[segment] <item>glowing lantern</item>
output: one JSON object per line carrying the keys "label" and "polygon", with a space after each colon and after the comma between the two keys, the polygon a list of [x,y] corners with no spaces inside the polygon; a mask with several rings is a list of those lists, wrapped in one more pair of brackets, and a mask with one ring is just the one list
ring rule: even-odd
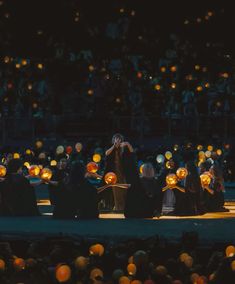
{"label": "glowing lantern", "polygon": [[206,157],[209,158],[211,157],[211,151],[206,151],[205,154]]}
{"label": "glowing lantern", "polygon": [[95,163],[99,163],[101,160],[101,155],[97,153],[93,155],[93,158],[92,158]]}
{"label": "glowing lantern", "polygon": [[167,270],[165,266],[160,265],[158,266],[157,266],[155,270],[158,275],[162,275],[163,276],[167,274]]}
{"label": "glowing lantern", "polygon": [[186,19],[184,22],[185,25],[188,25],[189,23],[188,19],[187,21]]}
{"label": "glowing lantern", "polygon": [[33,177],[37,177],[40,173],[40,169],[37,165],[34,165],[30,166],[29,170],[28,168],[29,175]]}
{"label": "glowing lantern", "polygon": [[195,65],[195,70],[198,70],[196,71],[200,70],[200,65]]}
{"label": "glowing lantern", "polygon": [[85,270],[87,267],[88,263],[88,259],[83,256],[79,256],[81,257],[77,257],[75,261],[75,267],[79,270]]}
{"label": "glowing lantern", "polygon": [[30,163],[29,162],[25,162],[24,165],[28,170],[30,167]]}
{"label": "glowing lantern", "polygon": [[93,65],[89,65],[88,69],[89,69],[90,72],[93,72],[95,69]]}
{"label": "glowing lantern", "polygon": [[172,158],[172,153],[169,151],[168,150],[165,154],[166,159],[169,160]]}
{"label": "glowing lantern", "polygon": [[122,276],[122,278],[121,276],[118,283],[121,284],[130,284],[131,283],[130,279],[126,276]]}
{"label": "glowing lantern", "polygon": [[177,71],[177,67],[176,66],[172,66],[170,69],[171,72],[176,72]]}
{"label": "glowing lantern", "polygon": [[36,148],[42,148],[43,144],[42,141],[36,141]]}
{"label": "glowing lantern", "polygon": [[178,151],[179,147],[180,146],[176,144],[175,146],[174,144],[174,151]]}
{"label": "glowing lantern", "polygon": [[188,253],[182,253],[179,258],[181,262],[184,262],[187,257],[189,256]]}
{"label": "glowing lantern", "polygon": [[141,72],[137,72],[137,76],[139,79],[142,78],[142,73]]}
{"label": "glowing lantern", "polygon": [[140,175],[141,174],[143,174],[143,170],[144,164],[141,164],[139,168]]}
{"label": "glowing lantern", "polygon": [[40,63],[37,65],[38,69],[42,70],[43,68],[43,64]]}
{"label": "glowing lantern", "polygon": [[196,90],[199,92],[201,92],[203,89],[203,87],[201,86],[197,86]]}
{"label": "glowing lantern", "polygon": [[71,278],[71,270],[69,266],[67,265],[60,265],[56,270],[56,274],[55,274],[57,281],[61,283],[66,282]]}
{"label": "glowing lantern", "polygon": [[6,56],[4,57],[4,61],[6,64],[10,62],[10,57]]}
{"label": "glowing lantern", "polygon": [[163,65],[160,69],[162,73],[165,73],[166,71],[166,67],[164,66]]}
{"label": "glowing lantern", "polygon": [[165,161],[165,157],[161,154],[159,154],[156,159],[157,162],[159,163],[163,163]]}
{"label": "glowing lantern", "polygon": [[188,172],[186,168],[180,167],[182,168],[178,168],[176,172],[177,177],[179,177],[177,178],[181,180],[185,179],[188,174]]}
{"label": "glowing lantern", "polygon": [[20,157],[19,153],[14,153],[13,156],[14,159],[19,159]]}
{"label": "glowing lantern", "polygon": [[233,257],[235,254],[235,247],[231,245],[227,247],[225,251],[226,257]]}
{"label": "glowing lantern", "polygon": [[211,145],[210,144],[207,148],[207,150],[211,152],[212,150],[213,152],[213,146]]}
{"label": "glowing lantern", "polygon": [[50,165],[50,166],[54,167],[57,166],[57,161],[55,160],[51,160]]}
{"label": "glowing lantern", "polygon": [[57,147],[56,150],[56,154],[59,155],[64,153],[64,147],[61,145]]}
{"label": "glowing lantern", "polygon": [[72,146],[67,146],[66,148],[66,152],[67,154],[71,154],[73,150]]}
{"label": "glowing lantern", "polygon": [[197,18],[197,22],[200,23],[202,22],[202,19],[201,18]]}
{"label": "glowing lantern", "polygon": [[102,256],[104,253],[104,249],[103,245],[99,244],[94,244],[96,245],[92,245],[89,249],[89,251],[91,255],[95,255]]}
{"label": "glowing lantern", "polygon": [[137,270],[136,265],[132,263],[130,263],[129,265],[128,263],[127,270],[128,274],[131,275],[135,275]]}
{"label": "glowing lantern", "polygon": [[105,175],[104,179],[107,185],[108,184],[115,184],[117,182],[117,178],[116,174],[112,172],[109,172]]}
{"label": "glowing lantern", "polygon": [[25,66],[27,65],[27,60],[25,59],[23,59],[21,63],[24,67]]}
{"label": "glowing lantern", "polygon": [[176,83],[171,83],[171,88],[174,89],[176,88]]}
{"label": "glowing lantern", "polygon": [[13,262],[13,265],[16,271],[20,271],[24,269],[25,269],[25,263],[24,259],[20,258],[15,258]]}
{"label": "glowing lantern", "polygon": [[90,280],[91,278],[94,282],[98,276],[99,277],[103,278],[103,271],[102,270],[98,268],[94,268],[90,273]]}
{"label": "glowing lantern", "polygon": [[52,177],[52,171],[48,168],[43,168],[41,171],[40,175],[41,179],[46,180],[50,180]]}
{"label": "glowing lantern", "polygon": [[37,103],[33,103],[33,107],[35,110],[38,106],[38,104]]}
{"label": "glowing lantern", "polygon": [[205,83],[205,87],[208,88],[210,87],[210,84],[209,83]]}
{"label": "glowing lantern", "polygon": [[7,171],[5,166],[1,165],[0,166],[0,177],[4,177],[6,175]]}
{"label": "glowing lantern", "polygon": [[14,66],[18,69],[22,68],[20,67],[22,66],[18,63]]}
{"label": "glowing lantern", "polygon": [[32,154],[31,153],[31,150],[29,149],[28,149],[24,152],[28,155]]}
{"label": "glowing lantern", "polygon": [[96,173],[97,172],[99,167],[97,166],[99,165],[94,162],[89,162],[86,167],[88,172],[92,173]]}
{"label": "glowing lantern", "polygon": [[219,156],[223,155],[222,154],[222,150],[221,149],[217,149],[216,154]]}
{"label": "glowing lantern", "polygon": [[198,145],[197,148],[198,151],[200,151],[204,148],[203,147],[202,145]]}
{"label": "glowing lantern", "polygon": [[77,152],[81,152],[82,148],[83,148],[82,144],[78,142],[77,144],[76,142],[75,148]]}
{"label": "glowing lantern", "polygon": [[167,161],[165,166],[166,166],[167,169],[173,169],[175,164],[174,163],[173,161]]}
{"label": "glowing lantern", "polygon": [[89,89],[87,93],[88,93],[88,95],[92,96],[94,94],[94,90],[90,89]]}
{"label": "glowing lantern", "polygon": [[157,84],[156,84],[154,88],[155,88],[155,90],[159,91],[161,89],[161,85]]}
{"label": "glowing lantern", "polygon": [[166,177],[166,182],[169,187],[173,187],[176,186],[176,185],[178,181],[177,176],[174,174],[168,174]]}
{"label": "glowing lantern", "polygon": [[0,259],[0,271],[4,271],[6,267],[5,262],[4,260]]}

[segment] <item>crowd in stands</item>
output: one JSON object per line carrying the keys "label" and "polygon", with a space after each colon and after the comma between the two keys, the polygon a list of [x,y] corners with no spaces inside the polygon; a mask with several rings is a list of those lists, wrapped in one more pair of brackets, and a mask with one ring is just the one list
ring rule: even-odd
{"label": "crowd in stands", "polygon": [[160,240],[156,237],[145,240],[137,240],[135,239],[127,241],[110,243],[107,241],[100,243],[95,243],[88,240],[74,241],[68,238],[53,239],[48,239],[31,242],[26,240],[6,241],[0,243],[0,280],[2,284],[15,283],[53,284],[51,283],[84,284],[189,284],[232,284],[235,280],[235,276],[234,272],[235,268],[235,249],[233,245],[224,243],[215,245],[205,246],[201,246],[196,233],[183,233],[181,242],[176,243]]}

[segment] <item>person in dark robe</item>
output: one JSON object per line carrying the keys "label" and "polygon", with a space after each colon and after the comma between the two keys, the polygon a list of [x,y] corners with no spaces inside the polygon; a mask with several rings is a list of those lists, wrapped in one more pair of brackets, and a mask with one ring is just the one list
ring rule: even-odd
{"label": "person in dark robe", "polygon": [[1,182],[0,193],[0,200],[1,214],[4,216],[36,216],[40,215],[38,210],[36,198],[34,188],[30,184],[28,179],[22,175],[22,168],[23,164],[20,159],[13,159],[9,161],[7,169],[7,174],[5,180]]}
{"label": "person in dark robe", "polygon": [[[112,139],[113,144],[106,152],[106,160],[105,173],[110,172],[114,172],[117,177],[117,183],[124,184],[129,183],[128,177],[131,170],[129,167],[130,162],[132,167],[137,167],[131,162],[133,159],[133,149],[129,142],[124,142],[124,137],[120,134],[115,134]],[[117,187],[113,187],[112,192],[113,192],[114,206],[115,211],[124,211],[127,192],[127,189]],[[106,193],[105,199],[111,200],[110,196],[107,197],[108,194],[106,190],[105,195]]]}
{"label": "person in dark robe", "polygon": [[71,168],[71,171],[69,175],[68,182],[63,184],[63,189],[59,191],[57,196],[53,214],[54,218],[73,218],[77,217],[80,219],[87,219],[98,218],[99,214],[98,209],[98,198],[97,189],[89,183],[89,182],[85,177],[85,172],[83,166],[78,162],[74,162]]}
{"label": "person in dark robe", "polygon": [[162,202],[163,196],[159,181],[155,178],[155,172],[152,164],[150,163],[145,163],[142,169],[141,185],[142,205],[141,209],[142,211],[142,217],[147,218],[151,218],[155,215],[160,217],[162,210]]}
{"label": "person in dark robe", "polygon": [[184,208],[185,206],[185,213],[188,215],[198,215],[203,213],[201,199],[202,194],[202,190],[200,178],[198,172],[198,170],[194,162],[191,161],[186,164],[186,169],[188,170],[188,174],[185,180],[185,190],[186,202]]}

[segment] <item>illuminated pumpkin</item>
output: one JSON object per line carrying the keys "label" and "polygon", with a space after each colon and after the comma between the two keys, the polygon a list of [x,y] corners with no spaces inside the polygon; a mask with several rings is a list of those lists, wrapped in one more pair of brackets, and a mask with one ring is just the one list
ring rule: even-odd
{"label": "illuminated pumpkin", "polygon": [[135,275],[137,270],[136,265],[132,263],[131,263],[127,265],[127,271],[129,275]]}
{"label": "illuminated pumpkin", "polygon": [[199,92],[201,92],[203,89],[203,87],[201,86],[197,86],[196,90]]}
{"label": "illuminated pumpkin", "polygon": [[36,141],[36,148],[42,148],[43,144],[42,141]]}
{"label": "illuminated pumpkin", "polygon": [[201,174],[200,176],[202,187],[206,187],[210,185],[211,181],[211,179],[210,175],[205,172],[206,173]]}
{"label": "illuminated pumpkin", "polygon": [[13,265],[16,271],[20,271],[24,269],[25,269],[25,260],[21,258],[15,258],[13,262]]}
{"label": "illuminated pumpkin", "polygon": [[30,167],[30,163],[29,162],[25,162],[24,165],[28,170]]}
{"label": "illuminated pumpkin", "polygon": [[72,146],[67,146],[66,148],[66,152],[67,154],[71,154],[73,150]]}
{"label": "illuminated pumpkin", "polygon": [[109,172],[105,175],[104,179],[107,185],[108,184],[115,184],[117,182],[117,178],[116,174],[112,172]]}
{"label": "illuminated pumpkin", "polygon": [[168,174],[166,177],[166,182],[169,187],[173,187],[177,185],[178,180],[176,174]]}
{"label": "illuminated pumpkin", "polygon": [[159,163],[163,163],[165,161],[165,157],[161,154],[159,154],[156,159],[157,162]]}
{"label": "illuminated pumpkin", "polygon": [[180,168],[178,168],[176,172],[177,177],[181,180],[186,178],[186,177],[188,174],[188,172],[186,168],[182,167]]}
{"label": "illuminated pumpkin", "polygon": [[103,276],[103,271],[102,270],[98,268],[95,268],[91,270],[90,275],[90,280],[91,278],[94,282],[98,276],[99,277],[103,278],[104,274]]}
{"label": "illuminated pumpkin", "polygon": [[77,152],[81,152],[82,148],[83,148],[82,144],[78,142],[77,144],[76,142],[75,148]]}
{"label": "illuminated pumpkin", "polygon": [[57,147],[56,150],[56,154],[59,155],[64,153],[64,147],[61,145]]}
{"label": "illuminated pumpkin", "polygon": [[86,167],[88,172],[92,173],[96,173],[97,172],[99,167],[97,166],[99,165],[94,162],[89,162]]}
{"label": "illuminated pumpkin", "polygon": [[99,163],[101,160],[101,155],[97,153],[93,155],[93,160],[95,163]]}
{"label": "illuminated pumpkin", "polygon": [[122,276],[122,278],[121,276],[118,283],[121,284],[130,284],[131,283],[130,279],[126,276]]}
{"label": "illuminated pumpkin", "polygon": [[35,177],[39,175],[40,173],[40,168],[36,165],[32,165],[28,170],[30,176]]}
{"label": "illuminated pumpkin", "polygon": [[1,165],[0,166],[0,177],[4,177],[6,175],[7,171],[5,166]]}
{"label": "illuminated pumpkin", "polygon": [[210,144],[207,148],[208,151],[212,152],[213,150],[213,146],[211,145]]}
{"label": "illuminated pumpkin", "polygon": [[56,270],[56,275],[55,275],[58,282],[63,283],[63,282],[67,282],[71,277],[71,270],[69,266],[67,265],[60,265]]}
{"label": "illuminated pumpkin", "polygon": [[95,255],[102,256],[104,253],[104,249],[103,245],[99,244],[94,244],[96,245],[92,245],[89,249],[89,251],[91,255]]}
{"label": "illuminated pumpkin", "polygon": [[48,168],[43,168],[41,171],[40,175],[41,179],[46,180],[50,180],[52,177],[52,171]]}
{"label": "illuminated pumpkin", "polygon": [[4,271],[6,267],[5,262],[4,260],[0,259],[0,271]]}
{"label": "illuminated pumpkin", "polygon": [[13,156],[14,159],[19,159],[20,158],[20,154],[18,153],[14,153]]}
{"label": "illuminated pumpkin", "polygon": [[55,160],[51,160],[50,165],[50,166],[54,167],[57,166],[57,161]]}
{"label": "illuminated pumpkin", "polygon": [[225,251],[226,257],[233,257],[235,254],[235,247],[231,245],[227,247]]}
{"label": "illuminated pumpkin", "polygon": [[87,258],[83,256],[80,256],[76,258],[75,263],[75,267],[79,270],[84,270],[86,269],[88,264],[88,260]]}
{"label": "illuminated pumpkin", "polygon": [[172,153],[169,151],[168,150],[165,154],[166,159],[169,160],[172,158]]}
{"label": "illuminated pumpkin", "polygon": [[176,72],[177,71],[177,67],[175,66],[173,66],[170,68],[171,72]]}

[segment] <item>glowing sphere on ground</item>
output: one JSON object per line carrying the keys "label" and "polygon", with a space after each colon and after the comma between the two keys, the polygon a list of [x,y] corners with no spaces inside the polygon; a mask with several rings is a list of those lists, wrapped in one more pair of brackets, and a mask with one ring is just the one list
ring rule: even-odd
{"label": "glowing sphere on ground", "polygon": [[104,249],[103,245],[99,244],[94,244],[96,245],[92,245],[89,249],[89,251],[91,255],[95,255],[102,256],[104,253]]}
{"label": "glowing sphere on ground", "polygon": [[72,146],[67,146],[66,148],[66,152],[67,154],[71,154],[73,150]]}
{"label": "glowing sphere on ground", "polygon": [[83,148],[82,144],[78,142],[77,144],[76,142],[75,148],[77,152],[81,152],[82,148]]}
{"label": "glowing sphere on ground", "polygon": [[107,184],[112,184],[110,185],[115,184],[116,184],[117,180],[117,178],[116,174],[112,172],[108,172],[105,176],[104,179],[106,183]]}
{"label": "glowing sphere on ground", "polygon": [[166,159],[169,160],[172,158],[172,153],[169,151],[168,150],[165,154]]}
{"label": "glowing sphere on ground", "polygon": [[99,277],[103,278],[104,274],[103,276],[103,271],[102,270],[98,268],[95,268],[91,270],[90,275],[90,280],[91,278],[94,282],[98,276]]}
{"label": "glowing sphere on ground", "polygon": [[132,263],[131,263],[127,265],[127,271],[129,275],[135,275],[137,270],[136,265]]}
{"label": "glowing sphere on ground", "polygon": [[211,182],[211,178],[209,174],[205,172],[206,173],[204,173],[200,175],[201,183],[203,187],[209,186]]}
{"label": "glowing sphere on ground", "polygon": [[0,165],[0,177],[5,177],[5,176],[7,172],[6,167],[2,165]]}
{"label": "glowing sphere on ground", "polygon": [[6,267],[5,262],[4,260],[0,259],[0,271],[4,271]]}
{"label": "glowing sphere on ground", "polygon": [[56,154],[59,155],[64,153],[64,147],[61,145],[57,147],[56,150]]}
{"label": "glowing sphere on ground", "polygon": [[159,154],[156,159],[157,162],[159,163],[163,163],[165,161],[165,157],[161,154]]}
{"label": "glowing sphere on ground", "polygon": [[168,174],[166,177],[166,182],[169,187],[173,187],[177,185],[178,179],[176,175],[177,174]]}
{"label": "glowing sphere on ground", "polygon": [[99,163],[101,160],[101,155],[97,153],[93,155],[93,158],[92,158],[95,163]]}
{"label": "glowing sphere on ground", "polygon": [[14,159],[20,159],[20,154],[18,153],[14,153],[13,156]]}
{"label": "glowing sphere on ground", "polygon": [[131,283],[130,279],[126,276],[122,276],[122,278],[121,276],[118,283],[121,284],[130,284]]}
{"label": "glowing sphere on ground", "polygon": [[36,141],[35,146],[36,144],[36,148],[42,148],[43,144],[42,141]]}
{"label": "glowing sphere on ground", "polygon": [[40,177],[44,180],[50,180],[52,177],[52,171],[48,168],[44,168],[41,170]]}
{"label": "glowing sphere on ground", "polygon": [[20,271],[24,269],[25,269],[25,260],[21,258],[15,258],[13,262],[13,265],[16,271]]}
{"label": "glowing sphere on ground", "polygon": [[51,160],[50,165],[51,166],[55,167],[56,165],[57,167],[57,161],[55,160]]}
{"label": "glowing sphere on ground", "polygon": [[69,266],[67,265],[60,265],[56,270],[56,275],[55,275],[58,282],[63,283],[63,282],[67,282],[71,277],[71,270]]}
{"label": "glowing sphere on ground", "polygon": [[181,180],[185,179],[187,177],[188,173],[187,169],[183,167],[179,168],[178,168],[176,172],[177,177]]}
{"label": "glowing sphere on ground", "polygon": [[76,258],[75,263],[75,267],[79,270],[85,270],[87,268],[88,262],[89,262],[87,258],[83,256],[80,256]]}
{"label": "glowing sphere on ground", "polygon": [[35,165],[32,165],[28,170],[30,176],[35,177],[36,177],[40,174],[40,170],[39,166]]}
{"label": "glowing sphere on ground", "polygon": [[235,254],[235,247],[231,245],[227,247],[225,251],[226,257],[233,257]]}
{"label": "glowing sphere on ground", "polygon": [[97,166],[99,165],[94,162],[89,162],[86,167],[88,172],[91,173],[96,173],[97,172],[99,167]]}

